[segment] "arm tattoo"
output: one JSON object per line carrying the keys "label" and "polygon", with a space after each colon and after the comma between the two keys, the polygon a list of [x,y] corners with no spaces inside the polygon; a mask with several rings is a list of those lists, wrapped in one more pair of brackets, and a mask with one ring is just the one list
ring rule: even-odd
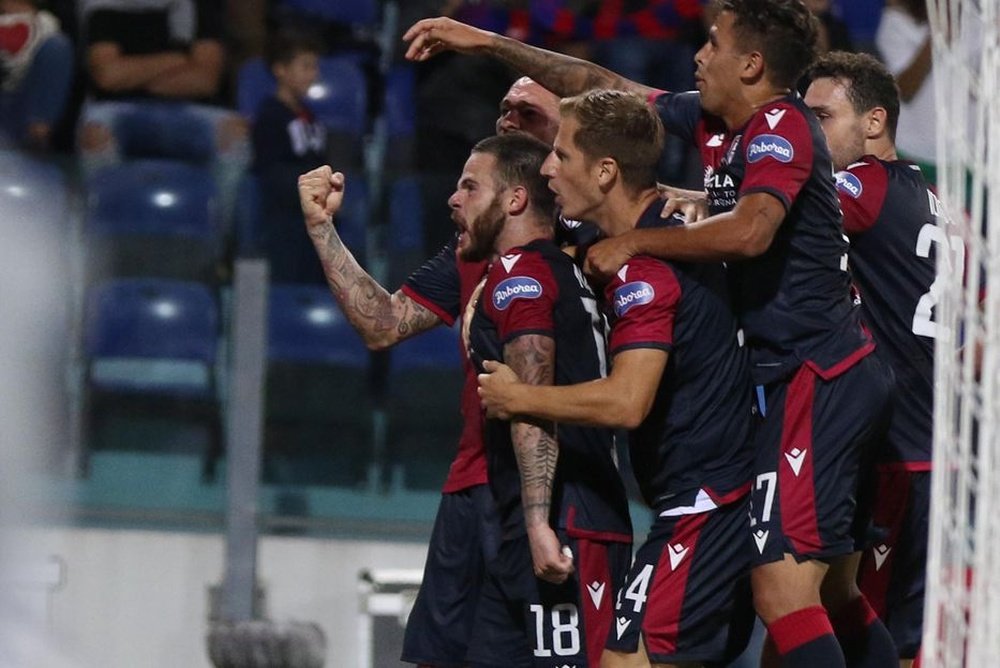
{"label": "arm tattoo", "polygon": [[[521,478],[522,504],[527,526],[549,522],[552,489],[558,457],[558,445],[555,434],[555,424],[549,421],[526,418],[519,418],[511,422],[511,436]],[[536,385],[551,385],[554,381],[555,341],[547,336],[530,334],[518,337],[504,346],[504,360],[524,383]]]}
{"label": "arm tattoo", "polygon": [[335,231],[331,223],[323,228],[322,233],[312,233],[314,245],[322,265],[328,285],[348,320],[369,346],[384,347],[432,328],[442,321],[439,317],[401,292],[390,294],[367,273],[361,267]]}
{"label": "arm tattoo", "polygon": [[618,75],[613,72],[593,63],[540,48],[530,46],[506,37],[498,37],[493,41],[491,54],[515,70],[531,78],[544,87],[561,97],[576,95],[595,88],[603,88],[629,90],[645,95],[653,90]]}

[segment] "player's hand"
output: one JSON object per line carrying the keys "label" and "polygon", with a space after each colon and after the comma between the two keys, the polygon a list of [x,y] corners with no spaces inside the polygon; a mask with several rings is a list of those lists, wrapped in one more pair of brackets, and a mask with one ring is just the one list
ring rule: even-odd
{"label": "player's hand", "polygon": [[704,193],[675,188],[658,184],[658,190],[661,198],[667,201],[660,215],[664,219],[676,215],[682,218],[685,223],[694,223],[709,217],[708,205]]}
{"label": "player's hand", "polygon": [[471,294],[463,314],[461,333],[463,347],[467,357],[471,348],[471,323],[475,313],[475,310],[486,282],[485,276],[477,285]]}
{"label": "player's hand", "polygon": [[511,420],[513,415],[512,405],[517,387],[520,383],[518,376],[509,366],[493,360],[487,360],[482,364],[486,372],[478,375],[479,386],[478,391],[482,405],[486,409],[487,417],[505,420]]}
{"label": "player's hand", "polygon": [[476,28],[445,17],[419,20],[403,34],[403,41],[410,43],[405,54],[406,59],[416,61],[424,61],[442,51],[449,50],[468,53],[487,47],[495,34],[491,32]]}
{"label": "player's hand", "polygon": [[307,228],[311,230],[322,226],[330,222],[332,218],[341,209],[345,187],[345,176],[340,172],[333,172],[329,166],[322,166],[299,176],[298,185],[301,206]]}
{"label": "player's hand", "polygon": [[584,272],[599,282],[606,281],[618,271],[636,253],[631,248],[627,234],[621,236],[606,238],[589,247],[584,264]]}
{"label": "player's hand", "polygon": [[527,529],[535,576],[547,582],[555,584],[562,584],[574,571],[573,560],[569,549],[562,546],[555,532],[547,525],[536,525]]}

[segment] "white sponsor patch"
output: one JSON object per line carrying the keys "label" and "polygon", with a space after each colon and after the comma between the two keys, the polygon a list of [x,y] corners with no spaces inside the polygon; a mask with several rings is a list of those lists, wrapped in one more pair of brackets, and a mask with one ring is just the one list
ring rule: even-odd
{"label": "white sponsor patch", "polygon": [[791,162],[794,157],[794,149],[788,140],[778,135],[770,134],[762,134],[753,138],[747,145],[746,158],[749,163],[754,163],[769,157],[784,163]]}
{"label": "white sponsor patch", "polygon": [[534,278],[523,276],[516,276],[501,281],[494,290],[492,296],[493,305],[497,310],[504,311],[515,299],[538,299],[544,293],[541,284]]}

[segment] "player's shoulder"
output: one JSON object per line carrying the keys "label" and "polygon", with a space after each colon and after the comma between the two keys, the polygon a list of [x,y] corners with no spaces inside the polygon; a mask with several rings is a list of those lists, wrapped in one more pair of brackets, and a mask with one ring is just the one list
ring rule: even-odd
{"label": "player's shoulder", "polygon": [[499,256],[489,269],[488,288],[491,302],[498,311],[506,310],[511,303],[519,299],[533,300],[542,298],[554,289],[551,279],[552,271],[548,259],[540,248],[519,247]]}
{"label": "player's shoulder", "polygon": [[768,158],[784,163],[792,162],[797,154],[807,150],[813,141],[814,135],[804,108],[787,99],[782,99],[761,108],[751,118],[746,127],[746,159],[749,164]]}
{"label": "player's shoulder", "polygon": [[634,307],[652,303],[658,299],[679,294],[680,290],[677,276],[669,263],[650,256],[641,255],[633,257],[617,271],[608,284],[606,294],[616,316],[620,318]]}
{"label": "player's shoulder", "polygon": [[884,190],[886,184],[888,167],[886,163],[873,156],[867,155],[854,162],[835,174],[836,185],[838,192],[854,199],[860,199],[868,194],[873,194],[873,190],[877,191]]}

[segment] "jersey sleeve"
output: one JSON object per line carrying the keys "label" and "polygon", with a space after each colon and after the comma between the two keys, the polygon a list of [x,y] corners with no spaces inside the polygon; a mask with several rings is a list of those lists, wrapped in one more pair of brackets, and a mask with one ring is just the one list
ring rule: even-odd
{"label": "jersey sleeve", "polygon": [[558,296],[558,287],[550,267],[541,255],[534,252],[516,251],[500,258],[491,266],[482,296],[485,306],[485,313],[496,327],[498,337],[502,345],[519,336],[527,334],[542,334],[554,337],[553,313]]}
{"label": "jersey sleeve", "polygon": [[746,132],[745,153],[746,171],[740,187],[739,196],[760,192],[766,192],[778,198],[787,211],[811,174],[814,156],[813,136],[807,121],[800,111],[788,103],[781,103],[769,108],[750,121]]}
{"label": "jersey sleeve", "polygon": [[457,236],[439,251],[437,255],[427,261],[407,278],[402,288],[404,294],[431,311],[451,327],[461,314],[461,286],[456,253]]}
{"label": "jersey sleeve", "polygon": [[878,160],[866,159],[851,165],[845,170],[835,174],[837,191],[843,215],[844,231],[849,235],[862,233],[874,226],[877,221],[885,199],[888,183],[886,168]]}
{"label": "jersey sleeve", "polygon": [[696,129],[702,118],[702,112],[700,100],[700,93],[696,91],[677,93],[659,91],[649,96],[648,102],[660,118],[666,132],[682,139],[689,144],[695,142]]}
{"label": "jersey sleeve", "polygon": [[636,257],[623,267],[606,288],[606,298],[614,313],[614,320],[611,330],[609,349],[612,356],[629,349],[652,348],[670,351],[673,345],[673,329],[677,307],[681,297],[681,287],[672,269],[666,263],[647,257]]}

